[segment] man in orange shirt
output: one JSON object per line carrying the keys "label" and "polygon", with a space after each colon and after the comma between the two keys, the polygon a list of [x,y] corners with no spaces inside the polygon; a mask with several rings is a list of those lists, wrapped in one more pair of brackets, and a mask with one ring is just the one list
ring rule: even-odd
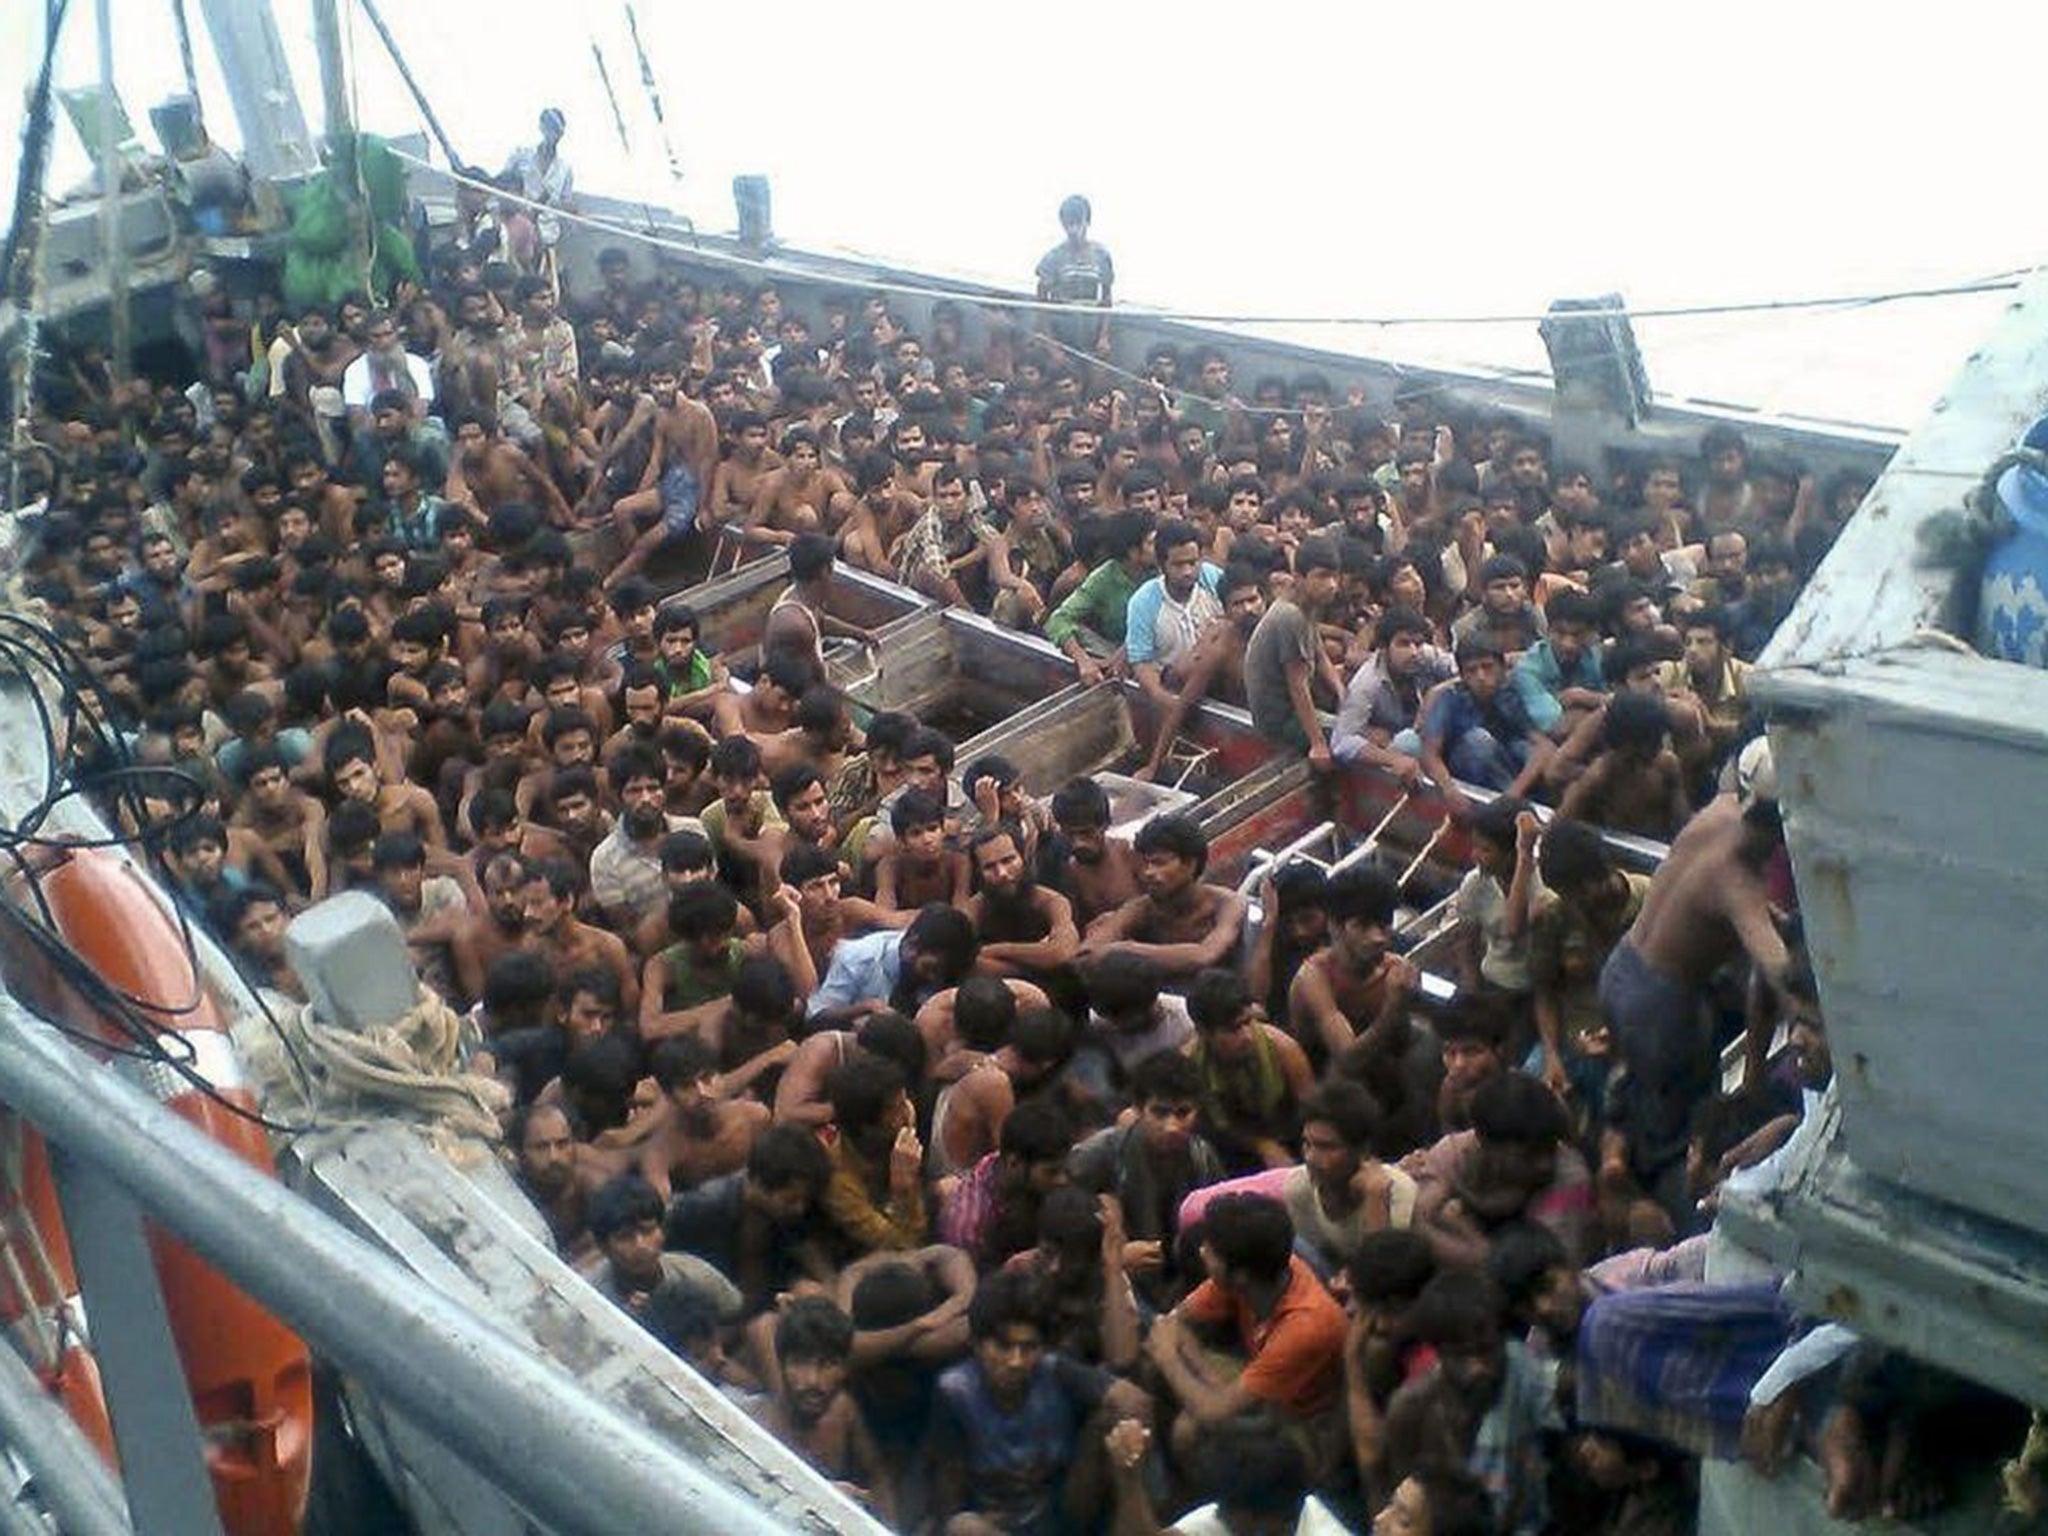
{"label": "man in orange shirt", "polygon": [[1200,1254],[1210,1277],[1153,1327],[1146,1347],[1181,1408],[1171,1439],[1181,1467],[1194,1468],[1203,1430],[1239,1418],[1295,1437],[1318,1475],[1332,1466],[1342,1441],[1340,1399],[1346,1316],[1306,1263],[1293,1253],[1294,1227],[1283,1206],[1267,1197],[1246,1194],[1220,1196],[1209,1204],[1202,1220]]}

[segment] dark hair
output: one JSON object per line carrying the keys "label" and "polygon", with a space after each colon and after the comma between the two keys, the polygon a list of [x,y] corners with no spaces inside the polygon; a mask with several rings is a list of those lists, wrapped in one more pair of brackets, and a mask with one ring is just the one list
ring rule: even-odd
{"label": "dark hair", "polygon": [[778,1362],[802,1361],[842,1364],[850,1359],[855,1335],[855,1323],[837,1304],[822,1295],[807,1295],[796,1298],[780,1311],[774,1330],[774,1348]]}
{"label": "dark hair", "polygon": [[1539,1080],[1519,1072],[1504,1072],[1481,1085],[1472,1096],[1469,1113],[1473,1129],[1484,1143],[1506,1142],[1532,1146],[1555,1145],[1564,1141],[1570,1130],[1567,1114],[1554,1093]]}
{"label": "dark hair", "polygon": [[1602,743],[1607,749],[1631,749],[1653,753],[1662,748],[1669,734],[1669,719],[1661,699],[1642,693],[1624,691],[1614,695],[1607,704],[1602,724]]}
{"label": "dark hair", "polygon": [[614,751],[606,765],[607,778],[615,794],[623,794],[627,785],[637,779],[651,779],[659,783],[665,782],[666,769],[657,751],[638,742],[627,742]]}
{"label": "dark hair", "polygon": [[749,737],[736,734],[721,739],[710,754],[709,771],[715,779],[752,780],[757,778],[761,770],[761,754],[758,744]]}
{"label": "dark hair", "polygon": [[407,869],[423,867],[426,859],[425,845],[417,835],[409,832],[383,833],[375,841],[372,854],[373,868],[380,872],[389,869]]}
{"label": "dark hair", "polygon": [[1429,1515],[1431,1536],[1492,1536],[1500,1528],[1491,1497],[1482,1481],[1466,1467],[1446,1462],[1424,1462],[1410,1473],[1423,1491]]}
{"label": "dark hair", "polygon": [[824,1089],[836,1123],[843,1134],[852,1135],[876,1125],[894,1100],[906,1089],[905,1073],[895,1062],[868,1051],[855,1051],[829,1073]]}
{"label": "dark hair", "polygon": [[1545,885],[1559,892],[1589,885],[1604,879],[1613,872],[1614,866],[1601,834],[1594,827],[1578,822],[1553,822],[1544,834],[1539,850],[1539,870]]}
{"label": "dark hair", "polygon": [[1392,877],[1375,865],[1361,864],[1341,871],[1330,878],[1323,889],[1323,904],[1332,924],[1355,920],[1391,927],[1399,904],[1399,889]]}
{"label": "dark hair", "polygon": [[1082,978],[1089,1000],[1096,1010],[1105,1014],[1123,1014],[1150,1007],[1158,1000],[1163,978],[1158,965],[1147,956],[1120,949],[1111,949],[1093,960],[1083,970]]}
{"label": "dark hair", "polygon": [[833,566],[835,547],[833,540],[825,535],[812,533],[801,533],[794,538],[787,552],[791,579],[800,582],[812,581],[830,572]]}
{"label": "dark hair", "polygon": [[932,756],[942,773],[951,773],[955,762],[955,750],[953,742],[942,733],[924,726],[918,726],[905,738],[898,755],[900,760],[906,762],[926,756]]}
{"label": "dark hair", "polygon": [[1245,1271],[1258,1281],[1270,1283],[1287,1273],[1292,1255],[1294,1236],[1293,1222],[1280,1202],[1264,1195],[1234,1193],[1217,1196],[1205,1208],[1202,1224],[1203,1239],[1228,1269]]}
{"label": "dark hair", "polygon": [[1207,836],[1193,816],[1182,813],[1152,816],[1139,830],[1134,840],[1134,851],[1141,856],[1155,852],[1166,853],[1192,862],[1198,877],[1206,868],[1209,848]]}
{"label": "dark hair", "polygon": [[986,1054],[998,1050],[1008,1041],[1017,1016],[1016,996],[1002,979],[991,976],[970,976],[959,985],[954,998],[955,1034],[968,1049]]}
{"label": "dark hair", "polygon": [[1367,1233],[1346,1265],[1354,1296],[1363,1301],[1378,1304],[1413,1301],[1438,1273],[1438,1262],[1427,1238],[1412,1229],[1388,1229]]}
{"label": "dark hair", "polygon": [[1236,970],[1211,966],[1198,973],[1187,992],[1188,1012],[1197,1029],[1205,1032],[1232,1029],[1252,1003],[1251,993],[1242,975]]}
{"label": "dark hair", "polygon": [[767,1189],[776,1190],[802,1184],[813,1200],[821,1195],[831,1175],[831,1160],[814,1133],[804,1128],[786,1123],[764,1128],[749,1150],[746,1167],[747,1179]]}
{"label": "dark hair", "polygon": [[1394,608],[1383,613],[1378,622],[1375,633],[1376,644],[1383,647],[1396,637],[1406,634],[1418,637],[1427,644],[1435,639],[1434,627],[1426,617],[1410,609]]}
{"label": "dark hair", "polygon": [[1058,1101],[1049,1097],[1025,1098],[1004,1121],[998,1140],[1000,1155],[1028,1165],[1061,1161],[1074,1144],[1076,1128],[1071,1115]]}
{"label": "dark hair", "polygon": [[1130,1095],[1133,1105],[1142,1107],[1145,1103],[1159,1100],[1192,1101],[1200,1097],[1202,1089],[1201,1071],[1191,1059],[1178,1051],[1162,1050],[1140,1061],[1130,1072]]}
{"label": "dark hair", "polygon": [[1546,619],[1550,626],[1567,623],[1597,628],[1600,621],[1600,606],[1590,595],[1567,587],[1550,598],[1546,610]]}
{"label": "dark hair", "polygon": [[663,1093],[670,1093],[679,1087],[694,1085],[717,1071],[717,1056],[711,1046],[698,1035],[684,1033],[664,1038],[654,1046],[648,1057],[648,1069]]}
{"label": "dark hair", "polygon": [[715,855],[708,838],[702,833],[690,828],[682,828],[667,834],[662,842],[659,857],[663,871],[686,872],[711,868]]}
{"label": "dark hair", "polygon": [[1422,1290],[1408,1316],[1409,1333],[1415,1340],[1442,1348],[1469,1347],[1498,1339],[1502,1320],[1501,1298],[1492,1281],[1481,1272],[1450,1268],[1435,1275]]}
{"label": "dark hair", "polygon": [[485,974],[482,1002],[485,1013],[494,1021],[494,1027],[503,1028],[499,1021],[506,1015],[526,1016],[537,1013],[552,996],[554,985],[552,970],[546,957],[531,951],[511,950],[491,960]]}
{"label": "dark hair", "polygon": [[1547,1276],[1552,1270],[1572,1267],[1561,1241],[1547,1228],[1530,1222],[1514,1222],[1492,1233],[1487,1256],[1487,1273],[1500,1291],[1509,1316],[1526,1318],[1528,1307],[1542,1289]]}
{"label": "dark hair", "polygon": [[1343,558],[1336,540],[1318,535],[1303,540],[1298,550],[1295,563],[1299,573],[1305,575],[1310,571],[1319,569],[1341,574],[1344,568]]}
{"label": "dark hair", "polygon": [[1332,1077],[1323,1081],[1300,1105],[1299,1119],[1302,1124],[1321,1123],[1331,1126],[1350,1148],[1369,1153],[1381,1132],[1382,1118],[1378,1105],[1363,1086],[1344,1078]]}
{"label": "dark hair", "polygon": [[1050,1307],[1042,1282],[1030,1272],[1007,1269],[997,1270],[979,1285],[969,1305],[969,1328],[971,1337],[977,1341],[992,1338],[1009,1325],[1026,1324],[1038,1329],[1042,1337],[1048,1330]]}
{"label": "dark hair", "polygon": [[647,1222],[661,1223],[664,1212],[662,1200],[652,1186],[638,1174],[629,1172],[616,1177],[593,1193],[587,1205],[587,1222],[592,1236],[602,1244],[620,1232]]}
{"label": "dark hair", "polygon": [[669,931],[676,939],[687,942],[720,934],[730,935],[738,923],[739,903],[730,888],[715,880],[699,880],[686,883],[670,894],[667,919]]}
{"label": "dark hair", "polygon": [[920,955],[933,954],[941,956],[945,963],[941,979],[946,984],[956,983],[972,969],[980,945],[971,920],[957,909],[942,903],[931,903],[922,907],[905,932],[905,944],[912,946]]}
{"label": "dark hair", "polygon": [[912,1020],[893,1010],[883,1010],[868,1015],[856,1029],[856,1042],[861,1049],[896,1065],[902,1073],[906,1082],[915,1083],[923,1079],[927,1062],[927,1047],[924,1037]]}
{"label": "dark hair", "polygon": [[1052,796],[1050,809],[1056,825],[1090,828],[1108,826],[1111,812],[1110,800],[1106,790],[1092,778],[1076,777],[1061,786]]}
{"label": "dark hair", "polygon": [[928,791],[913,787],[907,788],[899,795],[891,809],[890,826],[897,837],[901,838],[920,828],[943,825],[945,817],[945,806],[938,796]]}
{"label": "dark hair", "polygon": [[1516,823],[1519,816],[1530,809],[1528,802],[1506,795],[1501,795],[1477,808],[1473,816],[1472,829],[1476,835],[1495,845],[1513,849],[1517,841]]}

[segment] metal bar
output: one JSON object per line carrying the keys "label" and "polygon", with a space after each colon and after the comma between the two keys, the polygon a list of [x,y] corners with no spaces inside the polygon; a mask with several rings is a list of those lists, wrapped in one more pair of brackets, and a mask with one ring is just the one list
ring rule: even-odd
{"label": "metal bar", "polygon": [[1275,852],[1255,851],[1250,860],[1250,867],[1239,883],[1238,894],[1249,895],[1267,871],[1278,868],[1291,859],[1304,855],[1308,849],[1326,837],[1333,838],[1336,830],[1335,823],[1324,821]]}
{"label": "metal bar", "polygon": [[119,152],[111,13],[111,0],[95,0],[100,90],[97,155],[99,159],[100,193],[99,225],[109,285],[110,360],[115,378],[125,380],[130,366],[130,319],[127,258],[121,227],[123,177]]}
{"label": "metal bar", "polygon": [[90,1161],[53,1142],[52,1168],[80,1281],[132,1513],[143,1536],[207,1536],[221,1532],[213,1488],[204,1459],[200,1428],[170,1327],[138,1207],[131,1196]]}
{"label": "metal bar", "polygon": [[312,0],[315,40],[319,63],[323,102],[323,127],[330,149],[336,149],[353,128],[350,115],[337,0]]}
{"label": "metal bar", "polygon": [[1332,864],[1329,873],[1333,875],[1363,863],[1375,853],[1379,841],[1387,829],[1408,805],[1412,797],[1411,792],[1404,792],[1361,842]]}
{"label": "metal bar", "polygon": [[451,167],[460,168],[464,163],[458,155],[424,92],[418,84],[374,0],[358,0],[360,7],[378,35],[429,129],[439,144]]}
{"label": "metal bar", "polygon": [[134,1536],[124,1498],[109,1468],[56,1398],[46,1390],[13,1349],[0,1344],[0,1438],[28,1469],[39,1497],[67,1536]]}
{"label": "metal bar", "polygon": [[1396,885],[1403,888],[1435,851],[1437,846],[1448,832],[1452,823],[1448,815],[1439,823],[1423,847],[1398,878]]}
{"label": "metal bar", "polygon": [[[135,1196],[154,1220],[186,1241],[244,1290],[292,1326],[315,1349],[491,1477],[542,1524],[564,1533],[657,1530],[736,1536],[779,1536],[785,1527],[632,1419],[594,1398],[566,1373],[446,1297],[176,1116],[88,1058],[12,996],[0,994],[0,1095],[42,1128],[47,1138],[97,1165]],[[548,1403],[547,1414],[504,1412],[506,1402]]]}

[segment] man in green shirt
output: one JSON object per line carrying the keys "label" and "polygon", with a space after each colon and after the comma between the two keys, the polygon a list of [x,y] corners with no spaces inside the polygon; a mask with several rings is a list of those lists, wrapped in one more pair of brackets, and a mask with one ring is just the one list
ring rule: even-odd
{"label": "man in green shirt", "polygon": [[1091,653],[1090,640],[1096,650],[1107,653],[1108,667],[1120,666],[1129,598],[1152,573],[1152,529],[1141,513],[1119,512],[1100,519],[1096,532],[1096,553],[1102,560],[1055,609],[1045,623],[1045,637],[1076,662],[1083,683],[1098,683],[1106,674],[1105,660]]}

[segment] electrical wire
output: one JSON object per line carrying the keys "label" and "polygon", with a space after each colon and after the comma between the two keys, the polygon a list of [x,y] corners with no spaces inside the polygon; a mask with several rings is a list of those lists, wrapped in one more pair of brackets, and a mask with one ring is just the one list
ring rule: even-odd
{"label": "electrical wire", "polygon": [[[228,1098],[193,1065],[197,1054],[185,1036],[147,1017],[173,1018],[196,1011],[204,1000],[196,938],[183,904],[169,902],[194,985],[191,999],[169,1004],[126,992],[95,970],[60,933],[29,849],[124,846],[139,851],[162,881],[170,878],[163,851],[171,832],[200,812],[206,791],[197,779],[178,768],[136,762],[128,738],[115,725],[115,701],[69,641],[43,624],[18,613],[0,612],[0,677],[11,673],[29,698],[46,751],[42,788],[35,803],[0,832],[0,850],[13,858],[40,912],[39,918],[15,903],[0,903],[0,921],[12,926],[114,1034],[84,1032],[43,1015],[57,1030],[99,1052],[162,1064],[222,1108],[275,1134],[297,1134],[311,1127],[281,1124]],[[58,805],[82,794],[105,800],[114,831],[100,838],[48,837],[40,831]],[[302,1080],[310,1084],[310,1070],[259,991],[252,994]],[[170,817],[154,814],[144,785],[174,802]],[[61,701],[61,714],[51,709],[52,693]]]}

